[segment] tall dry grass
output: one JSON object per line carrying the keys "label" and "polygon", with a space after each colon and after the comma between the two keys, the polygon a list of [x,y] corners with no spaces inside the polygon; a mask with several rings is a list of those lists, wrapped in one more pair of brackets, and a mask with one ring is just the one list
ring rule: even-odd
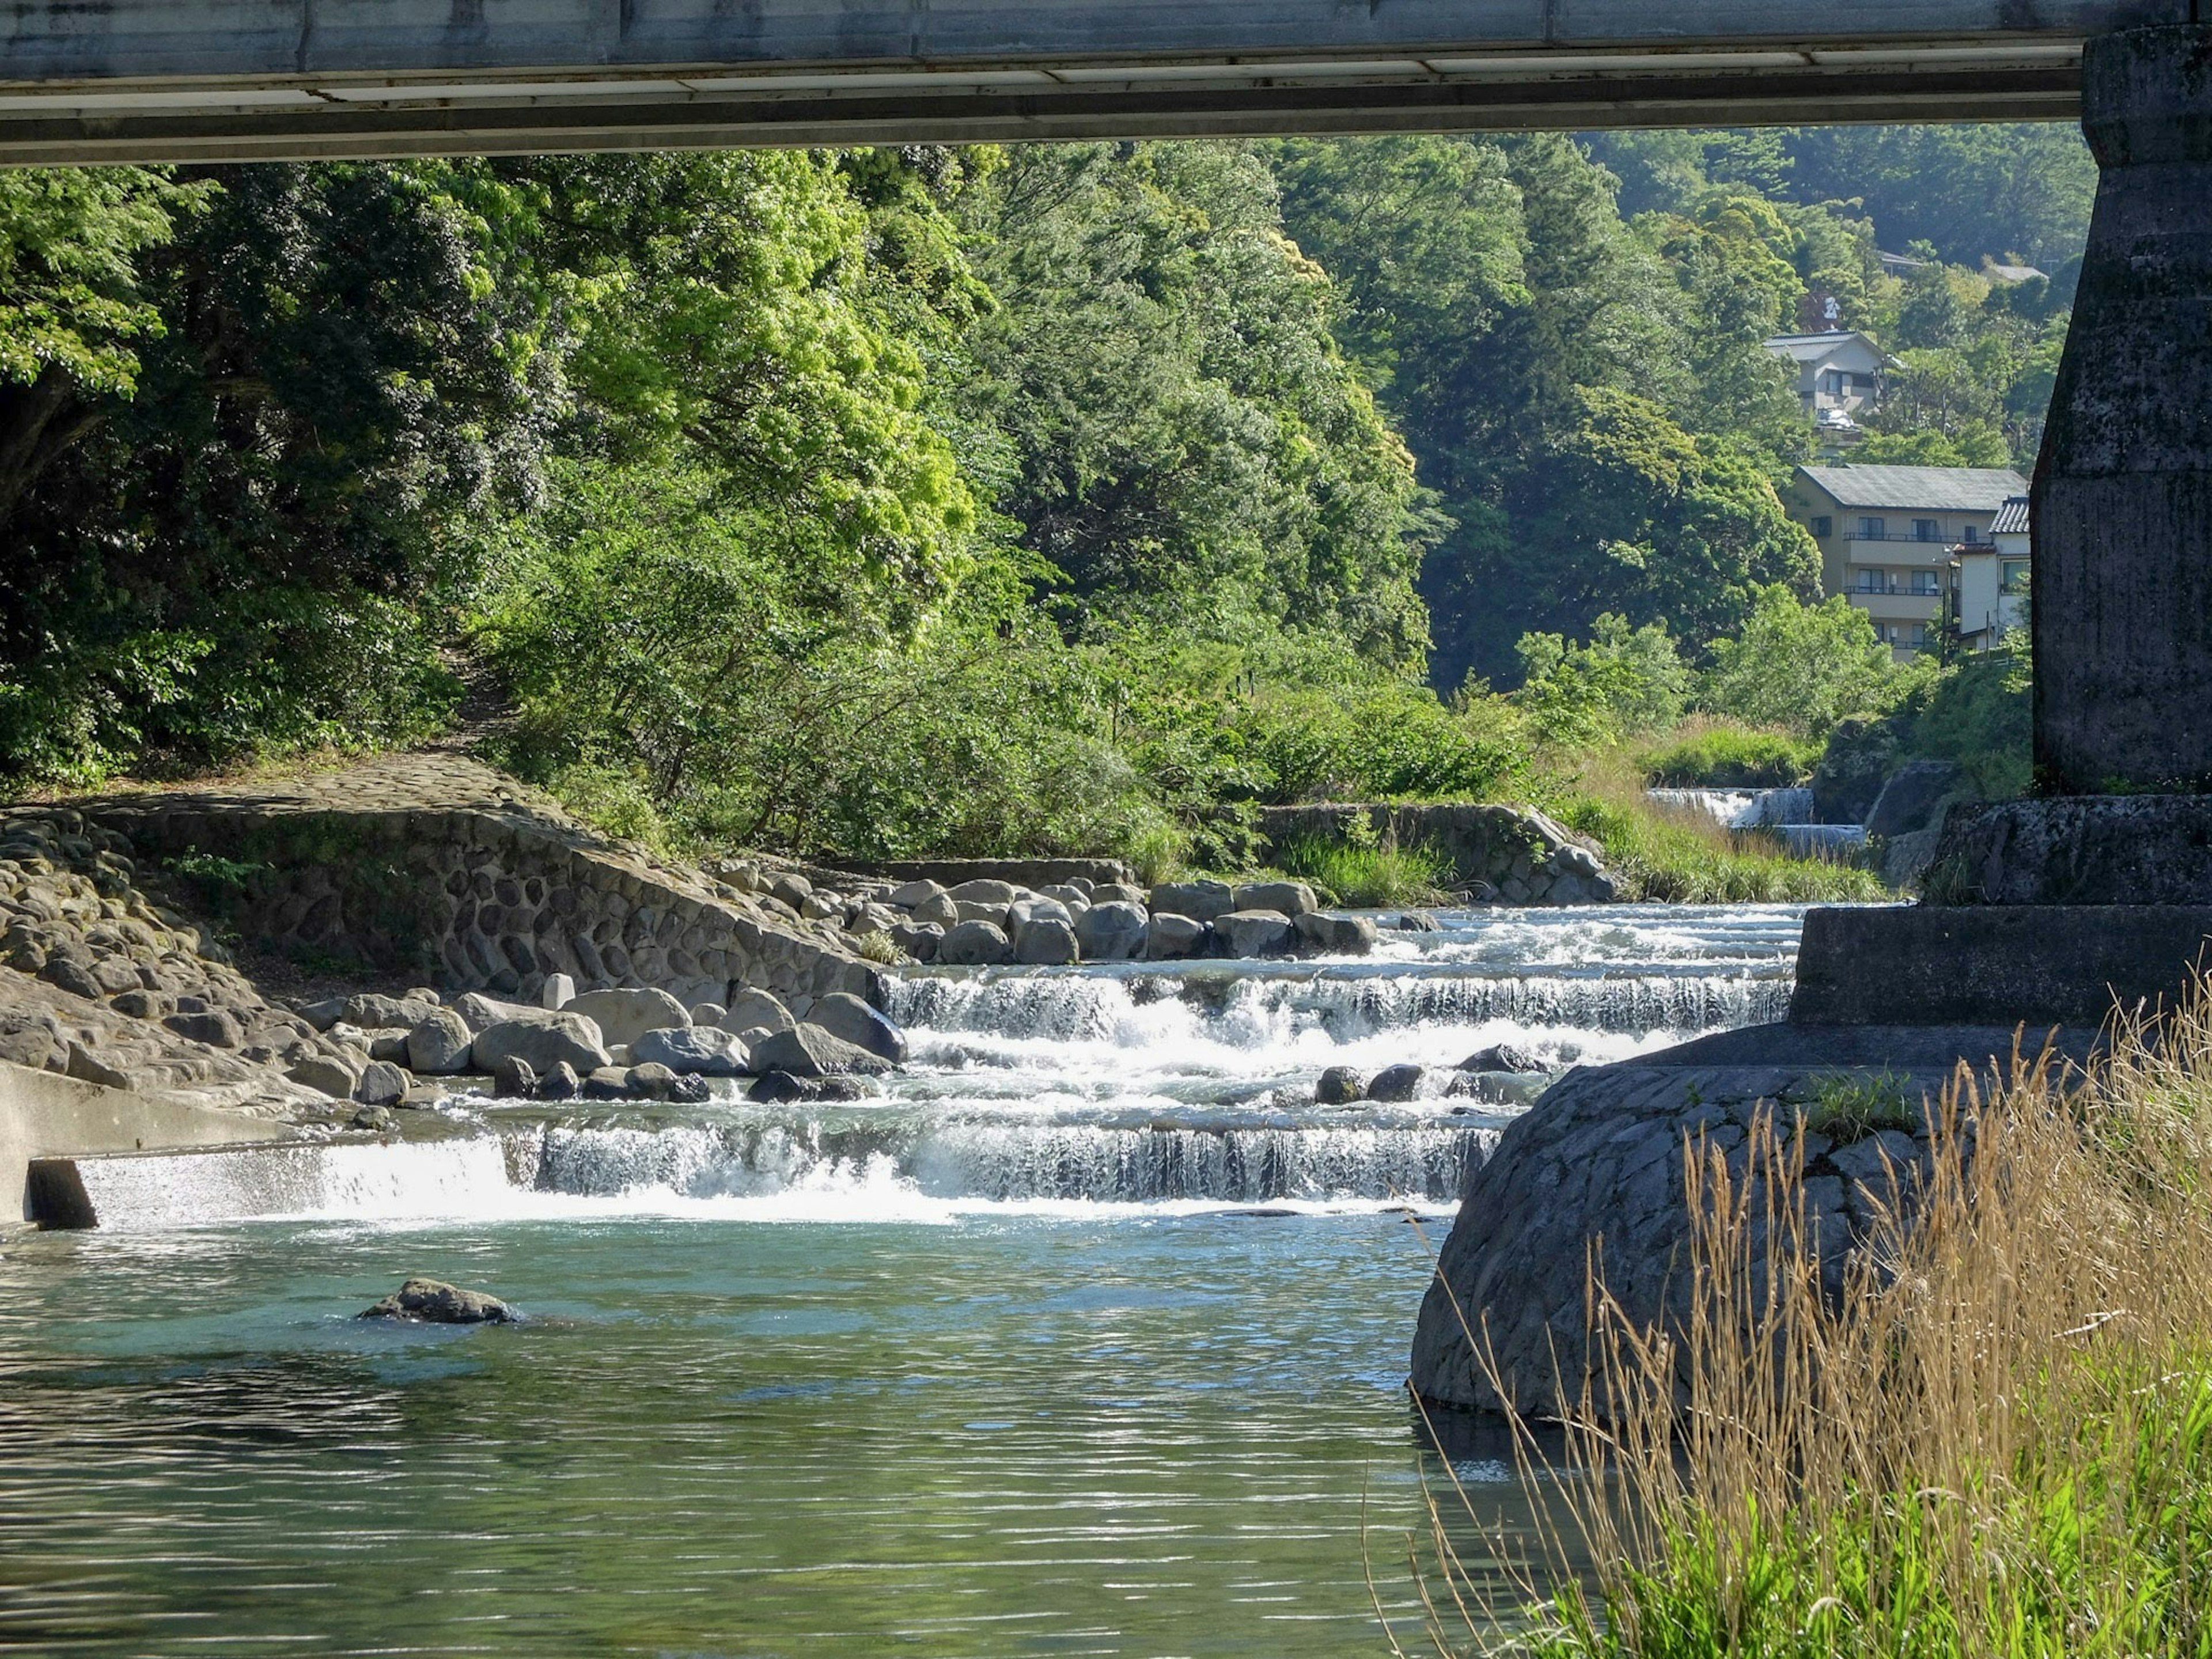
{"label": "tall dry grass", "polygon": [[1824,1286],[1808,1222],[1795,1121],[1765,1118],[1737,1165],[1697,1148],[1686,1177],[1694,1296],[1684,1326],[1673,1333],[1637,1328],[1595,1281],[1589,1299],[1599,1372],[1566,1415],[1564,1455],[1547,1461],[1532,1433],[1519,1438],[1522,1479],[1553,1519],[1539,1558],[1517,1568],[1517,1602],[1499,1607],[1455,1549],[1441,1516],[1426,1559],[1437,1650],[1643,1656],[2194,1655],[2212,1654],[2212,1001],[2203,986],[2165,1019],[2119,1021],[2108,1054],[2083,1073],[2016,1057],[2008,1077],[1979,1081],[1962,1073],[1933,1106],[1927,1166],[1899,1173],[1863,1244]]}

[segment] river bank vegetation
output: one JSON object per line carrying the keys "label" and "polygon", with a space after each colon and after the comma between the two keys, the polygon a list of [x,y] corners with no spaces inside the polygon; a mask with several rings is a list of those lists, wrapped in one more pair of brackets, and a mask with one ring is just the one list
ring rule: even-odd
{"label": "river bank vegetation", "polygon": [[[1771,1122],[1746,1161],[1712,1155],[1692,1168],[1691,1266],[1696,1291],[1673,1339],[1627,1328],[1599,1293],[1592,1307],[1604,1364],[1566,1436],[1568,1478],[1553,1484],[1531,1443],[1523,1472],[1548,1493],[1561,1534],[1586,1540],[1594,1583],[1556,1557],[1526,1579],[1526,1604],[1475,1613],[1445,1638],[1453,1650],[1605,1656],[1897,1654],[1971,1656],[2202,1654],[2212,1632],[2202,1565],[2212,1550],[2212,1280],[2211,1012],[2202,987],[2162,1027],[2127,1029],[2087,1078],[2029,1062],[1993,1089],[1960,1083],[1934,1112],[1931,1157],[1848,1268],[1843,1291],[1824,1285],[1804,1228],[1795,1122]],[[1827,1114],[1830,1135],[1869,1133],[1902,1099]]]}
{"label": "river bank vegetation", "polygon": [[[2033,452],[2086,210],[2087,159],[2063,148],[2005,221],[1954,220],[1911,204],[2004,171],[2020,134],[1989,128],[1954,141],[1897,132],[1054,146],[30,173],[0,179],[0,509],[13,553],[0,575],[0,789],[65,789],[315,750],[406,745],[454,728],[610,829],[667,844],[884,857],[1082,851],[1232,869],[1249,862],[1252,807],[1320,798],[1526,799],[1641,845],[1639,891],[1829,891],[1844,877],[1659,823],[1625,776],[1723,782],[1808,771],[1839,723],[1935,707],[1953,670],[1892,663],[1855,612],[1818,599],[1814,550],[1774,493],[1813,435],[1764,339],[1821,295],[1904,355],[1904,389],[1858,459],[2014,461]],[[2000,281],[1978,263],[2027,249],[2056,276]],[[1888,218],[1912,237],[1913,265],[1877,257]],[[1908,747],[1940,721],[1882,727]]]}

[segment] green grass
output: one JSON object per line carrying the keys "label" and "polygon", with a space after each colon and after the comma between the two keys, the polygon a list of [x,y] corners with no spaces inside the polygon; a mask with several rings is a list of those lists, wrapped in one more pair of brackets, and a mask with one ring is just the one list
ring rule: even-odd
{"label": "green grass", "polygon": [[[2063,1455],[2033,1449],[1966,1492],[1905,1484],[1863,1498],[1814,1524],[1753,1522],[1748,1534],[1724,1542],[1711,1526],[1671,1529],[1653,1561],[1625,1572],[1595,1609],[1569,1596],[1540,1610],[1521,1651],[1583,1659],[1707,1659],[1728,1654],[1820,1659],[1839,1654],[1893,1654],[1921,1659],[2059,1659],[2063,1656],[2204,1656],[2212,1644],[2212,1356],[2182,1354],[2159,1366],[2123,1362],[2106,1368],[2064,1401],[2038,1402],[2068,1420]],[[1964,1572],[1956,1559],[1965,1533],[1982,1559]]]}
{"label": "green grass", "polygon": [[1449,857],[1424,844],[1409,847],[1357,845],[1317,835],[1289,838],[1275,849],[1274,862],[1282,873],[1304,882],[1326,893],[1333,903],[1354,908],[1381,908],[1438,903],[1449,896],[1444,886],[1455,874]]}
{"label": "green grass", "polygon": [[1752,842],[1733,842],[1723,827],[1662,814],[1636,797],[1624,799],[1578,793],[1557,804],[1554,812],[1567,827],[1599,842],[1606,866],[1626,889],[1624,897],[1681,903],[1875,902],[1893,896],[1874,872],[1844,863],[1795,858]]}
{"label": "green grass", "polygon": [[1645,782],[1654,787],[1679,787],[1752,788],[1790,787],[1808,781],[1819,763],[1824,744],[1778,732],[1717,723],[1693,732],[1641,758]]}
{"label": "green grass", "polygon": [[1903,1082],[1886,1071],[1877,1074],[1840,1073],[1816,1079],[1802,1109],[1802,1121],[1808,1133],[1824,1134],[1839,1146],[1860,1140],[1881,1131],[1893,1129],[1909,1133],[1922,1127],[1922,1111],[1907,1096]]}

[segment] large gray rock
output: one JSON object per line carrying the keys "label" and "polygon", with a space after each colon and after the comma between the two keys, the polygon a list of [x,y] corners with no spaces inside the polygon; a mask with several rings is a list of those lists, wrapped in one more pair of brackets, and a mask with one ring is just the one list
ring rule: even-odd
{"label": "large gray rock", "polygon": [[940,925],[908,922],[901,922],[888,929],[893,945],[917,963],[934,962],[946,930]]}
{"label": "large gray rock", "polygon": [[1316,1103],[1323,1105],[1343,1105],[1357,1103],[1366,1097],[1366,1081],[1358,1069],[1347,1066],[1335,1066],[1325,1069],[1317,1079],[1316,1090]]}
{"label": "large gray rock", "polygon": [[893,1069],[890,1062],[811,1023],[801,1023],[792,1030],[773,1033],[756,1048],[750,1058],[754,1067],[763,1073],[779,1071],[803,1079],[846,1074],[876,1075]]}
{"label": "large gray rock", "polygon": [[452,1075],[470,1070],[473,1036],[465,1021],[453,1010],[441,1008],[434,1010],[410,1031],[406,1038],[409,1068],[421,1075]]}
{"label": "large gray rock", "polygon": [[817,998],[808,1012],[809,1022],[896,1065],[908,1059],[908,1045],[905,1033],[889,1018],[855,994],[839,992]]}
{"label": "large gray rock", "polygon": [[1011,937],[1018,937],[1019,929],[1032,921],[1048,920],[1072,924],[1074,914],[1060,900],[1039,894],[1018,899],[1008,907],[1006,927]]}
{"label": "large gray rock", "polygon": [[334,1055],[316,1053],[299,1059],[286,1072],[289,1080],[338,1100],[350,1100],[365,1066],[353,1065]]}
{"label": "large gray rock", "polygon": [[940,883],[924,878],[908,882],[894,889],[887,896],[886,902],[892,906],[902,909],[910,909],[945,894],[947,890]]}
{"label": "large gray rock", "polygon": [[932,925],[948,929],[962,921],[959,904],[946,893],[940,891],[915,903],[909,910],[910,920],[917,925]]}
{"label": "large gray rock", "polygon": [[193,1012],[179,1012],[167,1016],[162,1022],[167,1029],[189,1040],[226,1049],[236,1048],[243,1045],[244,1038],[237,1020],[227,1012],[213,1009]]}
{"label": "large gray rock", "polygon": [[1180,914],[1155,911],[1146,929],[1145,957],[1149,960],[1179,960],[1198,956],[1205,951],[1210,933],[1206,924]]}
{"label": "large gray rock", "polygon": [[949,890],[949,896],[956,902],[991,906],[1005,908],[1023,895],[1023,890],[1006,881],[986,878],[979,878],[963,883]]}
{"label": "large gray rock", "polygon": [[655,988],[629,988],[585,992],[574,999],[562,1012],[586,1017],[597,1024],[605,1043],[611,1045],[630,1045],[647,1031],[689,1025],[690,1015],[686,1006],[667,992]]}
{"label": "large gray rock", "polygon": [[472,1033],[479,1032],[495,1024],[507,1023],[550,1023],[559,1018],[561,1012],[529,1005],[502,1000],[481,993],[467,993],[455,999],[450,1007],[461,1017]]}
{"label": "large gray rock", "polygon": [[[1559,1378],[1576,1393],[1592,1356],[1586,1342],[1587,1262],[1597,1247],[1607,1289],[1635,1324],[1647,1328],[1686,1312],[1685,1147],[1703,1144],[1729,1157],[1739,1175],[1753,1114],[1781,1109],[1787,1131],[1839,1073],[1887,1081],[1907,1108],[1939,1093],[1960,1060],[1985,1074],[2013,1043],[2011,1027],[1923,1029],[1771,1025],[1723,1034],[1610,1066],[1573,1069],[1505,1129],[1487,1160],[1471,1168],[1420,1316],[1413,1351],[1413,1386],[1431,1401],[1543,1415],[1560,1410]],[[1910,1181],[1927,1154],[1922,1137],[1878,1127],[1860,1139],[1808,1132],[1802,1143],[1809,1222],[1817,1229],[1821,1274],[1832,1289],[1840,1289],[1846,1253],[1864,1241],[1877,1205],[1893,1197],[1879,1165],[1885,1152]],[[1505,1389],[1492,1389],[1468,1345],[1468,1329],[1486,1333]],[[2085,1053],[2094,1030],[2074,1034]]]}
{"label": "large gray rock", "polygon": [[398,1066],[385,1060],[373,1060],[364,1070],[351,1097],[357,1103],[368,1106],[390,1106],[404,1098],[410,1085],[407,1075]]}
{"label": "large gray rock", "polygon": [[1083,958],[1087,961],[1112,961],[1136,959],[1143,951],[1149,918],[1142,905],[1120,901],[1110,901],[1093,904],[1076,919],[1074,932]]}
{"label": "large gray rock", "polygon": [[1214,921],[1215,932],[1230,956],[1240,958],[1271,956],[1288,951],[1297,935],[1290,916],[1273,910],[1231,911]]}
{"label": "large gray rock", "polygon": [[1301,944],[1310,950],[1333,955],[1366,955],[1373,951],[1379,937],[1374,923],[1366,918],[1310,912],[1296,916],[1294,925]]}
{"label": "large gray rock", "polygon": [[963,921],[948,931],[938,946],[937,962],[949,965],[975,966],[1002,964],[1012,959],[1012,946],[1004,932],[987,921]]}
{"label": "large gray rock", "polygon": [[1020,927],[1012,941],[1015,961],[1024,965],[1060,966],[1074,964],[1081,957],[1073,926],[1066,921],[1047,918],[1030,921]]}
{"label": "large gray rock", "polygon": [[567,1063],[581,1075],[611,1064],[599,1026],[590,1018],[570,1010],[547,1012],[547,1023],[509,1021],[495,1024],[477,1034],[472,1045],[474,1063],[480,1071],[494,1071],[509,1057],[522,1060],[541,1076],[556,1064]]}
{"label": "large gray rock", "polygon": [[759,1026],[772,1030],[790,1029],[797,1022],[783,1001],[772,993],[752,988],[737,992],[730,1000],[722,1028],[741,1033]]}
{"label": "large gray rock", "polygon": [[1417,1064],[1401,1063],[1386,1068],[1374,1076],[1367,1084],[1366,1095],[1369,1099],[1380,1103],[1404,1103],[1418,1097],[1425,1070]]}
{"label": "large gray rock", "polygon": [[1313,890],[1305,883],[1273,881],[1244,884],[1235,890],[1235,909],[1240,911],[1274,911],[1293,919],[1319,908]]}
{"label": "large gray rock", "polygon": [[655,1065],[667,1067],[672,1073],[717,1077],[743,1075],[751,1070],[744,1045],[736,1035],[718,1028],[692,1026],[657,1030],[643,1033],[630,1048],[636,1066]]}
{"label": "large gray rock", "polygon": [[1163,911],[1207,923],[1236,909],[1236,891],[1226,884],[1211,879],[1189,882],[1162,884],[1152,889],[1149,906],[1155,915]]}
{"label": "large gray rock", "polygon": [[343,1022],[365,1030],[410,1030],[441,1006],[435,999],[398,998],[375,994],[360,994],[345,999],[339,1018]]}

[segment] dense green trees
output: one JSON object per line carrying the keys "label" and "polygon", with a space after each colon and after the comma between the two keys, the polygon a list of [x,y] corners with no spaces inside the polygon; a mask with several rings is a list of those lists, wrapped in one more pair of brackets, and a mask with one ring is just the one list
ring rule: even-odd
{"label": "dense green trees", "polygon": [[[1936,167],[1935,198],[2002,176],[1992,143],[1902,133],[1834,142],[1797,133],[1092,145],[16,173],[0,186],[0,779],[45,785],[311,746],[403,742],[447,722],[468,678],[512,702],[504,757],[637,830],[882,854],[1206,842],[1234,856],[1240,803],[1325,793],[1462,793],[1526,788],[1533,749],[1665,726],[1692,705],[1806,726],[1901,695],[1814,597],[1814,550],[1781,512],[1773,485],[1812,446],[1784,371],[1759,343],[1823,294],[1903,360],[1864,458],[1988,461],[2033,446],[2065,323],[2064,284],[2000,281],[1948,242],[1901,276],[1881,264],[1911,166]],[[2002,247],[2060,265],[2075,198],[2064,156],[2009,229]],[[1845,200],[1820,193],[1856,166],[1867,180]]]}

